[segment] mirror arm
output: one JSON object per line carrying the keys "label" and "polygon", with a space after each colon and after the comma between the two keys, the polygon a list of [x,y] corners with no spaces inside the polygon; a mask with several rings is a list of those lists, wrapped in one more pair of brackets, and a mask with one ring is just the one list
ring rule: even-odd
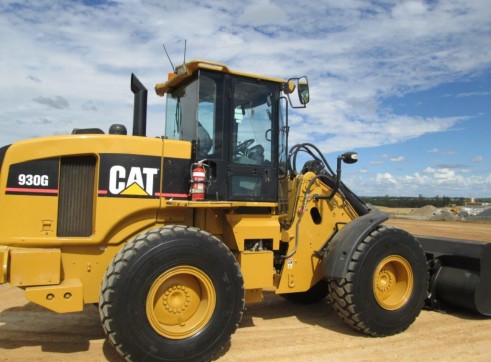
{"label": "mirror arm", "polygon": [[314,201],[321,200],[328,200],[332,199],[337,192],[338,192],[341,180],[341,172],[342,174],[341,166],[341,162],[343,159],[343,155],[337,157],[337,163],[336,178],[336,182],[330,194],[328,195],[313,195]]}
{"label": "mirror arm", "polygon": [[342,161],[349,164],[356,163],[358,160],[358,154],[355,152],[347,152],[337,157],[336,182],[330,194],[326,196],[318,195],[314,195],[314,200],[324,199],[329,200],[334,197],[334,195],[338,192],[341,181],[341,175],[342,171],[341,164]]}

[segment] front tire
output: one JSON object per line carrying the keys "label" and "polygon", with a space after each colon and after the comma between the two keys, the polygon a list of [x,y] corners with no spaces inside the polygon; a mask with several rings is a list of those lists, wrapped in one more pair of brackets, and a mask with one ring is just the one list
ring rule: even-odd
{"label": "front tire", "polygon": [[407,329],[414,321],[419,314],[426,298],[428,286],[428,270],[425,255],[420,244],[413,236],[402,230],[380,226],[369,234],[357,248],[351,260],[347,275],[342,280],[330,280],[329,289],[333,307],[337,313],[344,321],[355,329],[373,336],[383,336],[397,334]]}
{"label": "front tire", "polygon": [[110,341],[127,360],[140,361],[207,361],[213,359],[228,344],[240,321],[244,306],[244,294],[243,281],[240,269],[233,255],[223,243],[211,235],[195,228],[179,226],[167,226],[147,231],[131,240],[114,258],[103,279],[99,306],[103,327]]}

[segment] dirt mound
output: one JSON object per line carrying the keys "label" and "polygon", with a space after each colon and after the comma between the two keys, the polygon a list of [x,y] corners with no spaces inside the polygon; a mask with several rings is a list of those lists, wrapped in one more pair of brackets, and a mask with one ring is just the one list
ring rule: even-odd
{"label": "dirt mound", "polygon": [[430,205],[426,205],[426,206],[419,208],[415,209],[409,213],[411,214],[409,215],[425,218],[429,218],[434,215],[437,211],[438,209],[434,206]]}
{"label": "dirt mound", "polygon": [[436,221],[454,221],[459,219],[458,215],[448,210],[444,209],[438,209],[429,218],[429,220]]}

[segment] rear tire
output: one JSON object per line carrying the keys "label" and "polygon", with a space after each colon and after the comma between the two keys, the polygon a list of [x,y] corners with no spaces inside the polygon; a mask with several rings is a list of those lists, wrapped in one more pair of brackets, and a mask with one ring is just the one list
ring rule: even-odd
{"label": "rear tire", "polygon": [[150,230],[136,237],[120,250],[107,270],[103,280],[99,306],[103,327],[110,341],[127,360],[140,361],[209,361],[219,354],[229,342],[241,319],[244,306],[244,294],[243,281],[240,269],[233,255],[224,244],[212,235],[194,228],[179,226],[167,226]]}
{"label": "rear tire", "polygon": [[428,282],[428,270],[425,255],[421,246],[414,237],[402,230],[380,226],[369,234],[360,244],[352,257],[347,275],[342,280],[330,280],[329,285],[329,291],[333,306],[338,315],[348,324],[355,329],[373,336],[383,336],[397,334],[407,329],[414,321],[419,314],[427,296]]}

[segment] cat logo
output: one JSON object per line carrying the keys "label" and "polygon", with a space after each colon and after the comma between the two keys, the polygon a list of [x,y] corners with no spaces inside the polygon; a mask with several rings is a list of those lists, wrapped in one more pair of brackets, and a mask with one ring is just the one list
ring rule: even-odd
{"label": "cat logo", "polygon": [[142,167],[144,168],[136,167],[131,167],[129,172],[122,166],[116,165],[111,167],[109,177],[109,193],[128,196],[153,196],[154,186],[154,176],[158,175],[159,170],[155,168]]}
{"label": "cat logo", "polygon": [[161,157],[126,154],[100,154],[100,174],[98,190],[98,196],[103,197],[118,197],[141,198],[160,198],[160,179]]}

